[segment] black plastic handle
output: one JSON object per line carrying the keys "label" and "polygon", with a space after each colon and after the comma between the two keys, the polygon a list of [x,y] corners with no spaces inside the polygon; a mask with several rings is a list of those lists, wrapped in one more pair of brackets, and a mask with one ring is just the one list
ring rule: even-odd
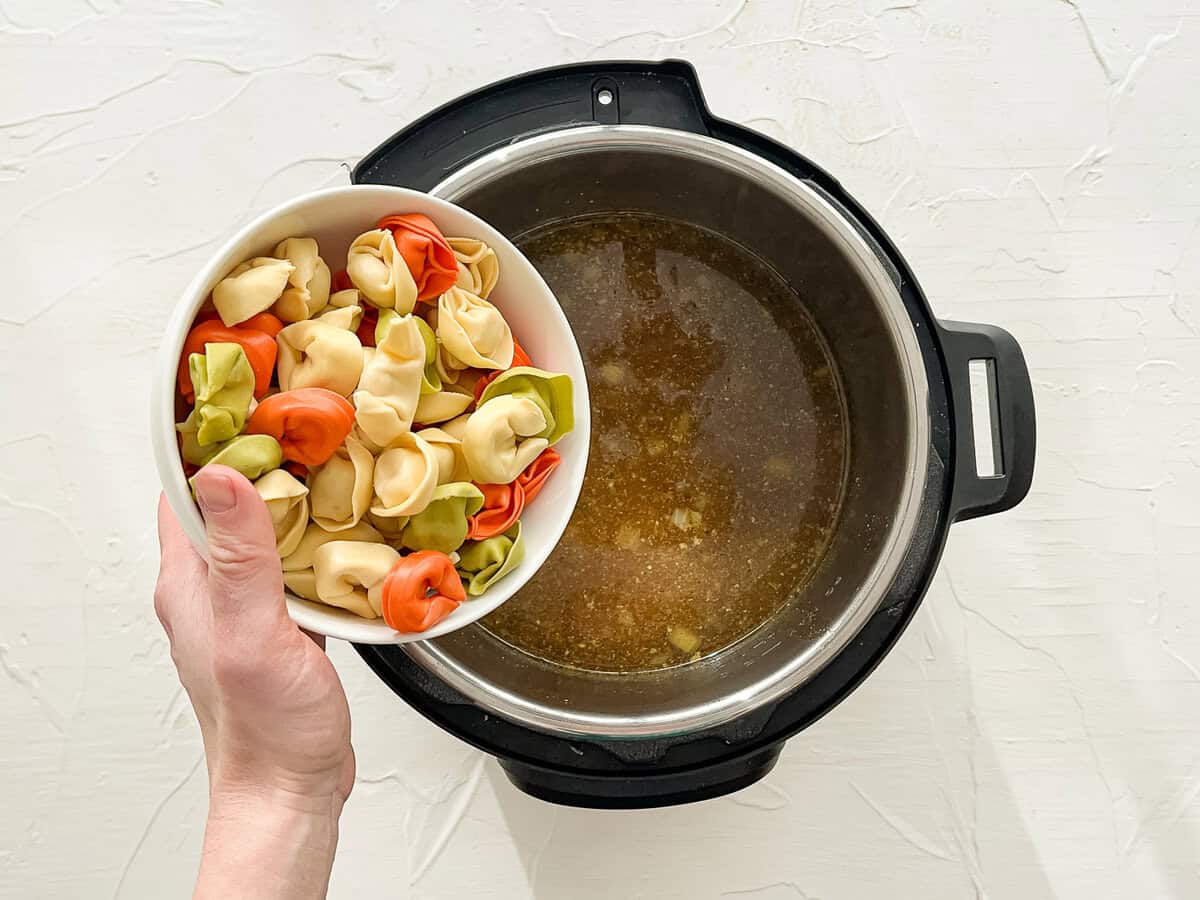
{"label": "black plastic handle", "polygon": [[[1007,510],[1019,503],[1028,493],[1033,478],[1036,444],[1035,408],[1031,381],[1022,351],[1013,336],[1001,328],[989,325],[944,321],[939,323],[950,391],[956,448],[951,517],[956,520],[964,520]],[[970,363],[975,360],[990,361],[990,387],[991,424],[973,422]],[[979,475],[975,461],[975,428],[993,428],[991,435],[997,471],[994,475]]]}
{"label": "black plastic handle", "polygon": [[500,763],[510,781],[520,790],[536,798],[562,805],[598,809],[630,809],[653,808],[696,802],[726,795],[753,784],[771,771],[780,756],[783,743],[777,743],[755,753],[709,766],[670,772],[648,771],[623,777],[610,774],[587,774],[536,767],[501,758]]}
{"label": "black plastic handle", "polygon": [[659,62],[590,62],[535,71],[489,85],[446,104],[391,137],[361,160],[351,175],[355,183],[382,183],[429,190],[468,161],[521,137],[564,128],[601,124],[652,125],[707,134],[709,117],[693,67],[684,61],[670,60]]}

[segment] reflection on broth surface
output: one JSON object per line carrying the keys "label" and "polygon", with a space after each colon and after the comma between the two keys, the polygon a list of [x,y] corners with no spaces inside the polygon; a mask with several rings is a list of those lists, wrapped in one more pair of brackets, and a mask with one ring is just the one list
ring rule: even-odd
{"label": "reflection on broth surface", "polygon": [[843,483],[846,437],[840,389],[823,342],[792,288],[759,259],[725,238],[687,224],[633,215],[571,220],[517,241],[558,297],[573,327],[588,370],[592,418],[589,466],[579,504],[559,546],[534,579],[483,622],[498,637],[547,661],[591,670],[617,672],[667,667],[715,653],[760,626],[804,583],[820,562],[837,516]]}

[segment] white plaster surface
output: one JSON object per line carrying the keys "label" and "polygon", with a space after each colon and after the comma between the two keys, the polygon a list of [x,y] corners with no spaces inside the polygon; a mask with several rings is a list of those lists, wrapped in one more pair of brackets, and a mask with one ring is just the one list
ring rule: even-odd
{"label": "white plaster surface", "polygon": [[350,695],[361,776],[345,813],[332,897],[743,898],[1183,898],[1200,896],[1200,110],[1200,7],[1186,0],[744,0],[617,3],[447,0],[431,3],[0,0],[0,535],[4,564],[0,649],[0,898],[184,897],[196,863],[206,801],[199,735],[150,606],[157,556],[146,403],[151,359],[171,302],[217,242],[257,212],[301,191],[346,181],[346,166],[406,122],[469,88],[533,67],[581,59],[685,57],[696,63],[714,110],[788,142],[830,169],[885,225],[915,268],[939,316],[1003,324],[1024,344],[1039,403],[1039,468],[1030,498],[1013,513],[955,527],[933,590],[893,654],[849,701],[791,743],[770,779],[736,796],[688,808],[627,814],[554,809],[517,794],[491,762],[428,724],[391,695],[343,645],[331,649]]}

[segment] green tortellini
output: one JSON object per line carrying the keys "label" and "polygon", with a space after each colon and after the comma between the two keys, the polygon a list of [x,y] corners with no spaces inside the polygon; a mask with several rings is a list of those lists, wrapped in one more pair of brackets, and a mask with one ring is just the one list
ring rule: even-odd
{"label": "green tortellini", "polygon": [[204,353],[194,353],[189,356],[189,373],[195,389],[195,439],[201,447],[228,440],[239,434],[245,425],[254,388],[255,375],[240,344],[232,343],[206,343]]}
{"label": "green tortellini", "polygon": [[[437,369],[438,347],[435,333],[426,321],[420,317],[414,317],[425,347],[425,363],[420,391],[422,395],[434,394],[441,390],[442,382]],[[380,311],[375,331],[376,345],[380,344],[394,322],[404,317],[394,310],[386,309]]]}
{"label": "green tortellini", "polygon": [[401,546],[414,550],[434,550],[448,554],[461,546],[467,537],[469,526],[468,517],[479,512],[484,502],[484,495],[475,485],[468,482],[457,482],[439,486],[434,490],[433,498],[423,511],[411,517],[401,536]]}
{"label": "green tortellini", "polygon": [[179,423],[175,426],[181,437],[181,454],[184,460],[192,465],[201,466],[207,463],[220,449],[220,445],[201,446],[197,438],[198,423],[196,411],[194,409],[183,423]]}
{"label": "green tortellini", "polygon": [[[239,435],[221,444],[216,450],[202,465],[215,464],[225,465],[236,470],[250,480],[257,479],[267,472],[279,467],[282,462],[282,450],[276,439],[268,435]],[[190,481],[194,487],[194,476]]]}
{"label": "green tortellini", "polygon": [[572,430],[574,425],[572,382],[569,375],[549,372],[528,366],[518,366],[503,372],[484,389],[479,402],[480,407],[494,397],[508,395],[531,400],[539,406],[545,415],[547,424],[545,429],[533,437],[543,438],[552,445]]}
{"label": "green tortellini", "polygon": [[523,559],[525,550],[521,534],[521,524],[519,520],[507,531],[500,535],[473,543],[461,551],[457,569],[470,596],[478,596],[484,593],[490,586],[513,570]]}

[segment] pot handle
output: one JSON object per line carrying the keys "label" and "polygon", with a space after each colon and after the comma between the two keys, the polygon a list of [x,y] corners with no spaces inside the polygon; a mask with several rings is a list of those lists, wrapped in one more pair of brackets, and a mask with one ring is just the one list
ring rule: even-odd
{"label": "pot handle", "polygon": [[779,759],[783,744],[778,742],[752,754],[700,768],[658,772],[641,772],[627,776],[557,771],[502,758],[499,762],[506,776],[521,792],[554,804],[593,809],[634,809],[657,808],[701,801],[727,795],[755,783],[769,773]]}
{"label": "pot handle", "polygon": [[356,183],[394,184],[429,191],[453,171],[482,154],[532,135],[565,128],[593,125],[651,125],[708,134],[711,121],[693,66],[678,59],[658,62],[602,61],[566,65],[530,72],[486,86],[443,105],[397,133],[365,156],[353,170],[351,179]]}
{"label": "pot handle", "polygon": [[[944,321],[939,322],[951,396],[956,450],[951,515],[952,520],[964,520],[1007,510],[1019,503],[1028,493],[1033,476],[1036,444],[1035,406],[1030,378],[1021,348],[1010,333],[993,325]],[[974,423],[971,384],[971,366],[972,362],[981,364],[980,374],[986,375],[991,423]],[[977,427],[990,429],[995,474],[979,474],[976,459]]]}

